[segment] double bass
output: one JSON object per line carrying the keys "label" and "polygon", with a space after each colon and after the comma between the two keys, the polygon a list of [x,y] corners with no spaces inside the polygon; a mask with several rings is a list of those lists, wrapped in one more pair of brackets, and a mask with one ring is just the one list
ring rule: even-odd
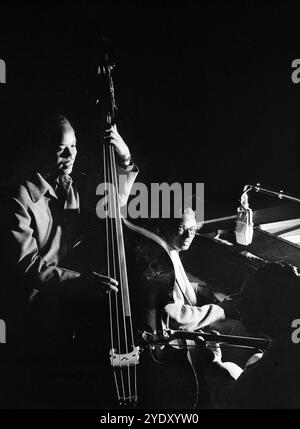
{"label": "double bass", "polygon": [[[109,388],[104,387],[104,394],[108,393],[112,397],[107,401],[113,407],[152,408],[185,408],[189,409],[199,406],[199,381],[185,341],[181,339],[180,346],[145,344],[141,339],[141,332],[145,330],[153,332],[161,328],[161,313],[164,307],[172,298],[172,291],[175,275],[167,244],[156,234],[131,222],[123,216],[118,195],[118,164],[113,146],[104,143],[102,148],[106,211],[105,223],[106,241],[106,274],[118,281],[118,292],[110,292],[107,297],[108,322],[105,334],[102,329],[103,352],[107,358],[106,376],[111,375]],[[100,97],[107,100],[106,125],[110,127],[116,123],[116,106],[112,73],[114,66],[106,52],[104,64],[97,64],[97,75],[102,81],[101,86],[102,92],[104,79],[108,97]],[[148,255],[152,255],[154,260],[163,262],[164,270],[159,273],[150,270],[144,249],[148,249]],[[97,104],[101,98],[96,96]]]}

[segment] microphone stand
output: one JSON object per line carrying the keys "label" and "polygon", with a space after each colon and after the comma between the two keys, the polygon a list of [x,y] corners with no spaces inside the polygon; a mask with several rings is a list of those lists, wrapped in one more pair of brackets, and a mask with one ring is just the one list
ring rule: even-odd
{"label": "microphone stand", "polygon": [[279,192],[261,187],[259,183],[255,185],[245,185],[244,190],[244,192],[248,192],[253,189],[257,192],[259,192],[263,193],[267,195],[278,197],[280,199],[285,199],[290,200],[295,202],[300,203],[300,198],[287,194],[283,193],[283,192],[281,189]]}

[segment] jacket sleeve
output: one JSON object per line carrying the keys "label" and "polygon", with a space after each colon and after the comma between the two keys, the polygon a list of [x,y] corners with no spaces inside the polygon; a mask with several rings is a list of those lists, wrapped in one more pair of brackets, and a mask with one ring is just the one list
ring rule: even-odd
{"label": "jacket sleeve", "polygon": [[133,185],[139,170],[138,169],[134,164],[131,164],[126,167],[117,166],[117,171],[119,179],[119,196],[120,206],[122,207],[126,205]]}
{"label": "jacket sleeve", "polygon": [[12,263],[17,261],[20,274],[26,274],[27,278],[33,283],[34,288],[38,289],[42,283],[51,282],[49,281],[61,282],[74,279],[79,277],[80,273],[49,264],[47,262],[39,253],[37,242],[34,236],[34,231],[31,225],[32,221],[31,217],[27,209],[23,203],[17,199],[13,198],[10,209],[9,218],[9,250],[11,261]]}
{"label": "jacket sleeve", "polygon": [[164,307],[163,316],[163,320],[164,324],[171,329],[177,329],[181,328],[187,330],[194,330],[206,327],[207,326],[218,321],[225,319],[225,317],[223,309],[217,305],[213,304],[204,305],[200,307],[198,306],[188,305],[178,301],[173,303],[168,304]]}

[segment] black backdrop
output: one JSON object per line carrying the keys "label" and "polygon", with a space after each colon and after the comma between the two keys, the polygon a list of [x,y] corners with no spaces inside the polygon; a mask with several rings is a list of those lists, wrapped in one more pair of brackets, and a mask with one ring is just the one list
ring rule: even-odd
{"label": "black backdrop", "polygon": [[32,131],[41,111],[52,106],[59,106],[72,113],[77,126],[81,146],[87,148],[89,144],[89,106],[86,94],[89,78],[86,72],[91,50],[90,46],[97,34],[109,36],[114,47],[117,66],[115,73],[116,96],[120,114],[119,130],[130,145],[136,161],[141,169],[140,180],[160,182],[205,182],[206,197],[223,205],[236,206],[242,186],[246,183],[259,181],[264,184],[300,194],[298,179],[298,142],[300,122],[300,86],[291,81],[292,60],[300,57],[299,26],[300,6],[295,2],[277,4],[270,2],[210,2],[206,4],[202,2],[163,3],[163,6],[140,6],[136,3],[122,3],[107,7],[94,3],[27,4],[22,6],[0,7],[0,58],[5,59],[7,67],[7,83],[0,85],[0,105],[1,183],[5,182],[21,164],[32,147]]}

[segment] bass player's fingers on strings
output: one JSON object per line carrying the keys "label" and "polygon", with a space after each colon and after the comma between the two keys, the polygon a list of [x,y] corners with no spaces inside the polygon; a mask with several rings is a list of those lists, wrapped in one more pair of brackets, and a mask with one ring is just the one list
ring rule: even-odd
{"label": "bass player's fingers on strings", "polygon": [[95,276],[95,280],[100,282],[99,283],[102,285],[103,285],[106,290],[109,291],[111,290],[117,292],[118,290],[117,285],[118,287],[118,281],[113,278],[106,276],[100,274],[94,271],[91,273]]}
{"label": "bass player's fingers on strings", "polygon": [[109,127],[104,130],[104,138],[107,135],[116,133],[116,132],[118,133],[116,124],[112,125],[109,126]]}
{"label": "bass player's fingers on strings", "polygon": [[93,274],[100,279],[105,280],[103,281],[114,283],[112,284],[118,285],[118,281],[117,280],[113,278],[99,273],[95,271],[92,271],[92,275]]}
{"label": "bass player's fingers on strings", "polygon": [[110,283],[102,282],[101,281],[101,286],[103,287],[105,292],[108,293],[113,291],[114,292],[118,292],[118,288]]}
{"label": "bass player's fingers on strings", "polygon": [[104,132],[103,138],[106,140],[111,139],[118,139],[116,138],[121,137],[117,130],[116,125],[114,125],[109,128],[107,128]]}
{"label": "bass player's fingers on strings", "polygon": [[121,158],[126,159],[130,158],[130,151],[127,145],[121,136],[118,132],[116,127],[115,125],[104,131],[105,132],[104,137],[105,144],[106,143],[112,144],[115,148],[118,154]]}

